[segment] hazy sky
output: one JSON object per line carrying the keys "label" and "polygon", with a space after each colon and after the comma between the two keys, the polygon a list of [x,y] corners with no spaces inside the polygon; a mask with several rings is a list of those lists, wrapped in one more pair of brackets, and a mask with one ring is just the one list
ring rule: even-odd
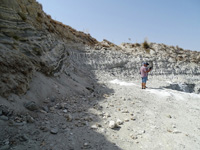
{"label": "hazy sky", "polygon": [[168,45],[172,45],[181,47],[185,49],[196,50],[200,51],[200,0],[36,0],[43,5],[43,9],[46,13],[51,15],[53,19],[57,20],[76,29],[77,30],[87,32],[91,34],[95,38],[99,41],[106,39],[116,44],[120,44],[123,42],[139,43],[143,42],[145,38],[148,38],[149,42],[163,43]]}

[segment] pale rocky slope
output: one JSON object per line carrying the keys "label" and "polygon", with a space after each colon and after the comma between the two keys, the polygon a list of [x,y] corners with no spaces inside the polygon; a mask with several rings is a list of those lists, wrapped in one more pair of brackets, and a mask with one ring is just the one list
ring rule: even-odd
{"label": "pale rocky slope", "polygon": [[[0,136],[0,150],[7,149],[18,149],[22,150],[29,149],[54,149],[58,150],[63,149],[78,149],[111,150],[124,149],[131,150],[133,145],[137,149],[145,149],[151,141],[147,141],[145,146],[139,145],[130,136],[126,137],[121,131],[127,132],[133,122],[130,122],[120,131],[107,128],[110,120],[114,120],[116,116],[123,117],[115,111],[120,107],[124,107],[130,103],[118,104],[122,100],[131,98],[132,103],[141,103],[134,113],[137,113],[141,108],[145,110],[139,113],[141,115],[150,108],[159,97],[154,96],[147,107],[143,107],[148,100],[148,97],[138,94],[141,92],[139,86],[130,87],[130,89],[111,85],[109,81],[117,78],[118,79],[129,81],[137,81],[136,84],[139,84],[140,79],[138,71],[143,61],[152,61],[154,65],[154,69],[150,75],[152,82],[151,86],[155,88],[168,87],[180,90],[186,90],[180,88],[179,83],[189,86],[190,92],[200,93],[200,85],[199,81],[200,71],[200,52],[185,50],[178,47],[167,46],[163,44],[149,43],[148,48],[144,48],[142,44],[136,44],[124,43],[118,46],[106,40],[99,42],[88,34],[76,31],[72,28],[54,20],[43,12],[41,5],[34,0],[1,0],[0,11],[0,75],[0,123],[1,127]],[[199,148],[199,143],[193,140],[199,140],[194,131],[191,131],[191,138],[189,143],[184,147],[195,148]],[[158,114],[161,108],[158,106],[166,105],[166,113],[168,108],[173,106],[173,104],[165,105],[165,99],[176,100],[176,98],[170,96],[163,99],[161,103],[156,107],[159,110],[148,112]],[[194,110],[199,111],[197,98],[188,107],[187,111]],[[177,124],[188,123],[187,117],[193,116],[196,120],[196,112],[189,113],[185,110],[180,113],[187,113],[186,122],[176,122]],[[153,136],[160,136],[167,131],[162,129],[157,131]],[[176,146],[174,144],[168,144],[170,148],[178,149],[182,146]],[[184,109],[191,97],[187,95],[189,97],[180,109]],[[194,122],[189,128],[197,128],[198,124]],[[158,126],[168,121],[163,121],[158,119]],[[176,141],[181,145],[186,140],[184,136],[183,141]],[[177,110],[180,102],[174,102]],[[116,136],[121,136],[122,140],[115,140]],[[130,93],[132,90],[136,91],[128,96],[126,92]],[[108,99],[114,106],[108,106]],[[161,147],[165,149],[166,143],[162,143]],[[137,122],[134,126],[139,127],[141,123]],[[181,117],[175,110],[174,115]],[[166,138],[170,143],[171,135]],[[151,147],[151,149],[155,148],[160,149],[160,146]],[[171,83],[164,81],[169,79]],[[130,113],[132,108],[128,107]],[[111,114],[111,119],[107,116]],[[148,130],[150,126],[145,126]],[[140,136],[139,143],[142,139]],[[158,83],[157,80],[162,81]]]}

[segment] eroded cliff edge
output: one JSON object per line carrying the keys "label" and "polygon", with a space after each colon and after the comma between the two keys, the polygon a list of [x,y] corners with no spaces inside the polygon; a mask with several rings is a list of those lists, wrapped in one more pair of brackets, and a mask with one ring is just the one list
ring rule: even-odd
{"label": "eroded cliff edge", "polygon": [[10,95],[10,93],[14,93],[18,95],[23,94],[26,92],[32,79],[34,72],[38,71],[48,76],[53,75],[57,72],[62,72],[66,64],[69,60],[69,50],[84,50],[86,45],[89,46],[94,46],[94,44],[98,43],[96,39],[92,38],[89,34],[77,31],[72,28],[54,20],[52,20],[50,16],[45,14],[42,9],[42,6],[34,0],[2,0],[0,8],[0,52],[1,50],[0,63],[1,66],[0,71],[1,75],[0,84],[0,96],[6,97]]}

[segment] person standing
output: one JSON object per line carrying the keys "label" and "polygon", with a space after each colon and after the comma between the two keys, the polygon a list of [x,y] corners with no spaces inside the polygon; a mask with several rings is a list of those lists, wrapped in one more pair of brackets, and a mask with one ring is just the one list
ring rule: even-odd
{"label": "person standing", "polygon": [[145,62],[144,64],[143,62],[143,65],[140,69],[141,76],[142,80],[142,89],[145,89],[146,88],[146,84],[148,75],[148,71],[149,72],[152,70],[147,68],[147,67],[149,64]]}

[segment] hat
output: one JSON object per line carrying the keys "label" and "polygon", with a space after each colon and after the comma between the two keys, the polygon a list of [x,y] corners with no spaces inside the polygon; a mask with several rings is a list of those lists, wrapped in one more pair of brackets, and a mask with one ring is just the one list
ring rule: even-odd
{"label": "hat", "polygon": [[142,63],[145,65],[149,65],[150,64],[146,62]]}

